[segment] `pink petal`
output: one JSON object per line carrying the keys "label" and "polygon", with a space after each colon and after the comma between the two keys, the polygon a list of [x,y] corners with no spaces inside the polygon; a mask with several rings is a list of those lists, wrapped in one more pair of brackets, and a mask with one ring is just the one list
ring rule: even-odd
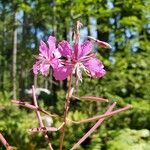
{"label": "pink petal", "polygon": [[72,55],[72,50],[69,43],[67,41],[63,40],[63,41],[59,43],[58,48],[60,52],[62,55],[62,56],[67,57],[71,57]]}
{"label": "pink petal", "polygon": [[48,48],[46,44],[41,40],[40,43],[39,50],[41,54],[41,56],[43,56],[47,58],[47,54]]}
{"label": "pink petal", "polygon": [[36,76],[39,72],[43,73],[41,74],[47,76],[49,72],[50,64],[51,63],[43,63],[45,62],[40,60],[36,62],[33,66],[33,72]]}
{"label": "pink petal", "polygon": [[81,48],[81,44],[77,43],[75,46],[74,50],[75,58],[76,59],[78,59],[80,57],[82,50]]}
{"label": "pink petal", "polygon": [[54,68],[52,69],[57,68],[59,68],[57,67],[61,64],[59,59],[55,58],[54,57],[51,61],[51,66]]}
{"label": "pink petal", "polygon": [[55,43],[56,45],[56,38],[52,36],[49,36],[48,41],[47,42],[50,50],[53,51],[56,47]]}
{"label": "pink petal", "polygon": [[54,69],[54,76],[56,80],[64,80],[70,75],[72,71],[72,67],[70,66],[64,66]]}
{"label": "pink petal", "polygon": [[52,36],[49,36],[48,41],[47,42],[49,47],[48,52],[48,56],[49,58],[52,57],[52,53],[55,51],[56,47],[56,38]]}
{"label": "pink petal", "polygon": [[34,64],[32,70],[33,68],[33,72],[36,76],[38,74],[39,70],[39,66],[36,64],[38,63]]}
{"label": "pink petal", "polygon": [[80,57],[83,56],[87,55],[88,54],[92,51],[92,42],[88,41],[87,41],[82,44],[81,45],[81,50]]}
{"label": "pink petal", "polygon": [[56,58],[60,58],[61,56],[61,55],[59,51],[56,47],[56,38],[52,36],[49,36],[48,41],[47,42],[49,46],[49,50],[50,54],[49,57],[51,54],[52,52]]}
{"label": "pink petal", "polygon": [[100,77],[104,76],[106,72],[105,71],[103,68],[104,68],[103,64],[97,59],[95,58],[93,58],[89,60],[85,63],[84,64],[84,65],[86,68],[90,73],[92,77]]}
{"label": "pink petal", "polygon": [[55,57],[58,58],[62,57],[61,56],[61,54],[58,49],[54,49],[56,50],[53,52]]}
{"label": "pink petal", "polygon": [[41,64],[40,66],[40,70],[42,74],[43,75],[47,76],[49,73],[50,64]]}

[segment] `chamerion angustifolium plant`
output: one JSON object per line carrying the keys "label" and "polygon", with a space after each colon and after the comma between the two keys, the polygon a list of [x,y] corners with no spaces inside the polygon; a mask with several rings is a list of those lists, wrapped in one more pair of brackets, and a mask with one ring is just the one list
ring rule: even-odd
{"label": "chamerion angustifolium plant", "polygon": [[[60,150],[62,150],[64,141],[65,133],[65,129],[69,121],[80,126],[81,123],[88,123],[86,122],[96,121],[95,125],[91,127],[91,129],[82,136],[70,149],[73,150],[75,149],[87,138],[98,128],[107,117],[114,115],[131,108],[131,106],[127,106],[116,110],[113,110],[116,105],[116,103],[109,104],[109,106],[104,114],[99,115],[89,118],[84,119],[77,121],[68,119],[68,113],[69,111],[71,98],[82,100],[101,102],[109,102],[108,100],[103,98],[92,96],[86,96],[76,97],[74,90],[80,83],[83,79],[82,74],[83,70],[89,77],[95,78],[99,78],[103,77],[106,73],[103,63],[98,59],[96,57],[96,53],[93,48],[93,46],[95,43],[103,48],[111,48],[111,46],[107,43],[94,38],[90,36],[85,36],[86,41],[80,44],[80,29],[82,25],[78,20],[77,22],[76,29],[73,33],[73,44],[71,45],[68,41],[62,40],[56,46],[56,38],[50,35],[46,43],[42,41],[40,43],[38,56],[36,58],[36,62],[33,66],[33,72],[36,76],[41,73],[42,75],[47,76],[52,68],[53,75],[56,80],[63,80],[67,79],[68,83],[68,89],[66,95],[65,105],[65,109],[63,117],[56,114],[51,114],[39,108],[37,102],[35,93],[36,89],[32,85],[32,92],[34,104],[32,105],[28,103],[15,100],[11,101],[14,103],[27,108],[32,109],[36,111],[40,127],[36,128],[29,129],[29,132],[43,132],[45,139],[48,143],[49,149],[52,150],[53,148],[53,141],[49,137],[48,132],[61,132],[60,137]],[[42,120],[40,112],[48,116],[53,117],[57,117],[61,118],[62,122],[59,127],[45,126]],[[72,82],[74,77],[76,82]]]}

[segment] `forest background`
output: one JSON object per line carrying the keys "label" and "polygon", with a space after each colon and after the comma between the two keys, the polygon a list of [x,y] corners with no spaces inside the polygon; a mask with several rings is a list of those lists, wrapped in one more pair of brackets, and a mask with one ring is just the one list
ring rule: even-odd
{"label": "forest background", "polygon": [[[116,101],[119,108],[130,103],[133,107],[131,110],[113,117],[107,119],[101,127],[95,132],[80,146],[79,150],[149,150],[150,148],[150,0],[45,0],[0,0],[0,131],[6,138],[10,145],[19,150],[42,150],[47,149],[47,144],[44,140],[41,134],[28,134],[27,129],[33,127],[38,123],[35,117],[35,113],[26,109],[16,107],[11,102],[12,99],[16,99],[26,100],[29,98],[25,93],[25,89],[30,89],[34,83],[37,87],[49,89],[51,93],[50,95],[42,95],[39,99],[40,106],[48,111],[62,115],[65,96],[65,92],[67,88],[66,81],[60,82],[54,80],[51,71],[48,77],[39,76],[37,77],[33,76],[32,66],[35,61],[35,57],[38,53],[39,40],[46,41],[49,35],[55,35],[58,41],[65,39],[71,41],[71,33],[77,20],[81,21],[83,25],[81,32],[82,35],[89,35],[109,43],[113,49],[105,49],[94,46],[99,58],[104,64],[107,72],[104,78],[96,79],[91,79],[85,76],[83,81],[80,85],[78,91],[78,95],[93,95],[106,98],[113,102]],[[74,118],[79,120],[88,116],[92,116],[104,112],[105,105],[92,102],[90,103],[76,101],[70,104],[72,108],[69,114],[70,118]],[[94,124],[92,122],[85,125],[76,126],[71,124],[67,130],[68,133],[65,138],[65,149],[69,149],[83,134],[86,131]],[[58,149],[59,138],[59,133],[50,134],[53,140],[54,149]],[[0,143],[0,150],[6,149]],[[57,121],[54,121],[54,125],[57,125]]]}

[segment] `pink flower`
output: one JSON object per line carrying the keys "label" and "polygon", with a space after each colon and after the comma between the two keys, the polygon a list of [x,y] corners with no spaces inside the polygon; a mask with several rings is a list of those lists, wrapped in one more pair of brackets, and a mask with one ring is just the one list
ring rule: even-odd
{"label": "pink flower", "polygon": [[84,70],[89,76],[94,77],[101,77],[105,75],[105,72],[103,64],[97,59],[96,58],[96,54],[92,52],[92,42],[88,41],[87,41],[82,44],[77,43],[74,47],[73,50],[70,45],[67,41],[62,41],[59,45],[58,48],[60,53],[61,53],[63,60],[60,62],[62,63],[61,67],[55,68],[54,72],[54,76],[56,80],[63,80],[65,79],[72,73],[76,75],[77,79],[78,80],[82,81],[82,70]]}
{"label": "pink flower", "polygon": [[37,57],[37,61],[36,62],[33,66],[33,70],[34,74],[38,74],[39,72],[46,76],[48,75],[50,66],[54,69],[55,68],[57,68],[60,63],[58,58],[62,57],[61,56],[57,48],[56,47],[56,38],[52,36],[51,35],[48,39],[47,44],[42,41],[40,43],[39,49],[40,53],[39,54]]}

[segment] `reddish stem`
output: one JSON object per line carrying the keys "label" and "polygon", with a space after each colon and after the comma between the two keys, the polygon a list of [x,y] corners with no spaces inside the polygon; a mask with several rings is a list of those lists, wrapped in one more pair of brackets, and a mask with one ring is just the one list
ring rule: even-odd
{"label": "reddish stem", "polygon": [[43,110],[40,108],[30,104],[26,102],[22,102],[18,100],[12,100],[11,102],[17,105],[31,109],[37,111],[39,111],[47,115],[47,116],[54,117],[58,117],[59,119],[59,116],[55,114],[50,114],[44,110]]}
{"label": "reddish stem", "polygon": [[49,131],[54,132],[58,131],[57,128],[53,127],[39,127],[37,128],[33,128],[29,129],[29,132],[33,132],[31,133],[36,132],[45,132]]}
{"label": "reddish stem", "polygon": [[[77,143],[75,144],[74,145],[70,150],[74,150],[75,149],[84,141],[86,140],[84,139],[87,139],[98,127],[102,124],[105,119],[106,118],[102,118],[100,119],[99,119],[97,123],[84,135],[83,136],[83,137],[79,139]],[[113,103],[108,109],[105,114],[110,113],[116,105],[116,103]]]}
{"label": "reddish stem", "polygon": [[63,127],[64,123],[62,123],[58,128],[54,127],[45,127],[33,128],[29,129],[29,132],[47,132],[48,131],[55,132],[59,130]]}
{"label": "reddish stem", "polygon": [[119,113],[127,110],[133,107],[130,105],[128,106],[127,106],[123,108],[121,108],[117,110],[110,112],[109,113],[96,116],[90,118],[84,119],[80,121],[74,121],[68,120],[71,122],[75,124],[78,124],[85,123],[98,120],[104,118],[112,116]]}
{"label": "reddish stem", "polygon": [[75,99],[86,101],[85,100],[89,101],[102,102],[108,102],[108,99],[101,98],[99,97],[89,96],[85,96],[77,97],[73,95],[72,94],[72,98],[76,98]]}
{"label": "reddish stem", "polygon": [[2,134],[0,132],[0,140],[7,150],[14,150],[12,148],[8,143]]}
{"label": "reddish stem", "polygon": [[70,96],[71,98],[70,92],[72,88],[71,89],[72,81],[72,75],[70,75],[69,84],[67,96],[65,104],[64,120],[64,124],[61,131],[62,131],[60,138],[60,150],[62,150],[63,146],[64,137],[65,133],[65,130],[67,122],[67,116],[69,111],[70,105]]}
{"label": "reddish stem", "polygon": [[[32,92],[34,105],[38,108],[37,99],[36,98],[35,89],[33,85],[32,87]],[[39,111],[37,109],[36,113],[39,121],[40,127],[44,127],[44,124],[43,124],[41,116]],[[53,150],[51,143],[47,134],[47,132],[43,132],[45,133],[45,137],[44,135],[46,141],[48,142],[49,149],[52,150]]]}

